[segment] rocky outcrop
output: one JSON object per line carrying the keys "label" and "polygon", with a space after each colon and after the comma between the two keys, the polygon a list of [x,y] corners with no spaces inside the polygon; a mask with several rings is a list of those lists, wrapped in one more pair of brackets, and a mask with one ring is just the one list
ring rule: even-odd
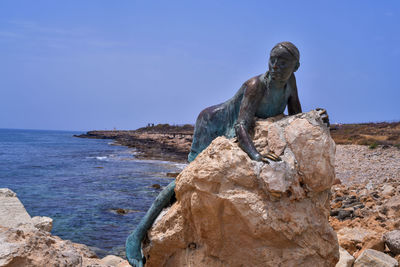
{"label": "rocky outcrop", "polygon": [[272,151],[281,157],[283,161],[267,164],[253,161],[239,147],[235,140],[219,137],[192,162],[176,179],[176,203],[159,216],[148,234],[148,238],[143,245],[143,250],[147,260],[146,266],[335,266],[339,258],[339,249],[336,234],[328,224],[330,188],[334,180],[334,165],[335,145],[329,134],[328,129],[324,126],[315,111],[281,119],[273,118],[256,122],[253,140],[258,150],[263,152]]}
{"label": "rocky outcrop", "polygon": [[18,198],[15,192],[7,188],[0,188],[0,226],[11,228],[16,228],[28,230],[40,229],[45,231],[50,232],[52,228],[52,224],[53,220],[51,218],[43,216],[36,216],[32,218],[28,213],[21,202]]}
{"label": "rocky outcrop", "polygon": [[53,221],[51,218],[43,216],[36,216],[32,218],[32,222],[35,227],[36,228],[44,231],[51,232],[52,228]]}
{"label": "rocky outcrop", "polygon": [[103,267],[107,266],[128,267],[129,263],[127,261],[115,256],[110,255],[102,259],[98,259],[95,253],[89,249],[86,245],[75,243],[68,240],[64,240],[49,233],[52,227],[52,219],[48,217],[44,217],[38,216],[31,218],[14,192],[6,188],[0,188],[0,267],[14,267],[29,266],[33,267],[54,266],[67,267],[84,266],[94,266]]}
{"label": "rocky outcrop", "polygon": [[395,255],[399,255],[400,253],[400,230],[395,230],[388,232],[383,235],[383,239],[385,243],[393,254]]}
{"label": "rocky outcrop", "polygon": [[21,266],[82,266],[82,254],[83,254],[93,257],[97,256],[85,246],[79,246],[69,241],[62,240],[58,237],[54,236],[47,232],[39,230],[32,230],[30,231],[12,228],[8,228],[0,227],[0,266],[14,267]]}
{"label": "rocky outcrop", "polygon": [[23,205],[17,197],[16,193],[11,190],[7,188],[0,188],[0,226],[12,228],[17,228],[34,229],[34,225],[30,216],[25,209]]}
{"label": "rocky outcrop", "polygon": [[341,247],[339,247],[340,258],[338,263],[337,263],[335,267],[352,267],[355,260],[354,257],[349,254],[346,250]]}
{"label": "rocky outcrop", "polygon": [[362,228],[358,227],[350,228],[346,227],[341,229],[337,233],[338,237],[340,246],[347,250],[351,254],[357,256],[361,254],[362,250],[368,249],[372,249],[384,252],[384,243],[381,237],[381,234],[369,229]]}
{"label": "rocky outcrop", "polygon": [[377,266],[382,267],[396,267],[398,266],[398,262],[393,258],[385,254],[385,253],[370,249],[366,249],[355,261],[353,266],[356,267],[373,267]]}

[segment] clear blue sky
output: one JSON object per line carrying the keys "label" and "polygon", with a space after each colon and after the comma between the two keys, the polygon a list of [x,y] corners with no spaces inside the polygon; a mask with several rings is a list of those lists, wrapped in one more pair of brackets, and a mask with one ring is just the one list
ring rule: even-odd
{"label": "clear blue sky", "polygon": [[194,123],[199,112],[205,107],[223,102],[233,96],[244,81],[267,70],[267,62],[270,49],[279,41],[291,41],[300,49],[302,65],[296,74],[300,99],[304,112],[319,107],[327,108],[332,123],[339,123],[400,120],[400,1],[347,0],[329,1],[231,1],[206,0],[198,1],[106,1],[100,0],[34,1],[0,0],[0,128],[84,130],[99,129],[134,129],[150,123],[168,123],[173,124]]}

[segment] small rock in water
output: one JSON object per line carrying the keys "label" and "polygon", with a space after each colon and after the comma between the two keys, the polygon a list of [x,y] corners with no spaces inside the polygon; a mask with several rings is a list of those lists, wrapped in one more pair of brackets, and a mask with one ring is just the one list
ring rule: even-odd
{"label": "small rock in water", "polygon": [[124,214],[128,213],[128,211],[124,209],[120,208],[119,208],[115,211],[119,214]]}
{"label": "small rock in water", "polygon": [[157,189],[160,189],[162,187],[158,184],[154,184],[150,187]]}
{"label": "small rock in water", "polygon": [[130,213],[137,212],[141,212],[137,210],[127,209],[119,208],[117,209],[112,209],[110,210],[111,212],[116,214],[123,215]]}
{"label": "small rock in water", "polygon": [[174,178],[178,176],[180,174],[176,172],[170,172],[166,174],[168,176],[166,177],[170,177]]}
{"label": "small rock in water", "polygon": [[122,215],[134,212],[140,212],[136,210],[127,209],[119,208],[117,209],[111,209],[110,212],[117,214]]}

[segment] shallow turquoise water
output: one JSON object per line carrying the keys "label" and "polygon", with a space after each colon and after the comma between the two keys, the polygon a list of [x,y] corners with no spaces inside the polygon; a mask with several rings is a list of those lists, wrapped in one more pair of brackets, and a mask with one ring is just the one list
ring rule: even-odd
{"label": "shallow turquoise water", "polygon": [[[47,216],[53,218],[54,222],[52,233],[65,239],[95,247],[98,255],[114,254],[123,255],[125,239],[134,228],[159,192],[150,186],[156,183],[164,186],[173,180],[166,177],[166,172],[178,172],[185,166],[169,162],[136,160],[132,149],[124,147],[109,145],[113,140],[87,139],[76,138],[72,136],[81,132],[25,130],[0,129],[0,188],[6,187],[12,189],[18,196],[31,216]],[[119,208],[129,209],[135,211],[124,215],[117,214],[114,210]]]}

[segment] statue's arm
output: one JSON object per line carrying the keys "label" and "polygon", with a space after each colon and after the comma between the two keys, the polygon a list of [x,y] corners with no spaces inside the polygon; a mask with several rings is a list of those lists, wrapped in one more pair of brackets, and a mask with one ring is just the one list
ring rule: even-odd
{"label": "statue's arm", "polygon": [[249,132],[250,127],[252,126],[257,108],[262,97],[262,92],[259,87],[257,78],[253,78],[245,83],[246,88],[241,103],[237,122],[235,126],[235,131],[239,142],[239,146],[248,154],[251,159],[259,161],[264,159],[256,149],[250,137]]}
{"label": "statue's arm", "polygon": [[289,82],[289,84],[292,89],[291,95],[290,96],[288,100],[288,111],[289,115],[294,115],[302,112],[302,110],[298,95],[297,88],[296,80],[294,74],[290,77]]}

